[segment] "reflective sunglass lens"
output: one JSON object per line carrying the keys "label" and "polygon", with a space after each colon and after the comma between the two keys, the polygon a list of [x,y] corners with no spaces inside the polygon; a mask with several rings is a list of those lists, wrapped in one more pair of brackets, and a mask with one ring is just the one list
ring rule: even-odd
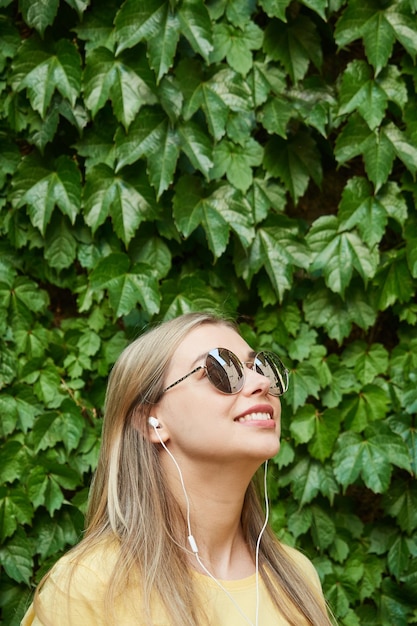
{"label": "reflective sunglass lens", "polygon": [[256,355],[254,366],[257,372],[267,377],[270,381],[270,388],[269,393],[276,396],[282,395],[288,388],[288,371],[278,356],[270,352],[261,352]]}
{"label": "reflective sunglass lens", "polygon": [[217,389],[226,394],[233,394],[238,392],[243,387],[244,375],[240,361],[232,352],[227,349],[221,348],[216,348],[209,353],[206,359],[206,369],[209,380]]}

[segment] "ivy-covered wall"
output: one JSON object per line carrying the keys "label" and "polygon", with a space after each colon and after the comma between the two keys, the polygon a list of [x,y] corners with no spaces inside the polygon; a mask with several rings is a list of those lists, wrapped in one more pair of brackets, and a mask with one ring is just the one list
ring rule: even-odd
{"label": "ivy-covered wall", "polygon": [[105,384],[109,370],[123,347],[149,323],[193,309],[218,309],[237,317],[250,344],[278,350],[292,372],[289,393],[283,398],[283,445],[270,470],[273,526],[280,537],[306,551],[317,566],[328,599],[341,626],[403,626],[417,622],[417,455],[416,430],[417,392],[417,97],[417,0],[63,0],[0,0],[0,600],[3,625],[17,626],[34,585],[57,557],[81,536],[88,485],[97,460]]}

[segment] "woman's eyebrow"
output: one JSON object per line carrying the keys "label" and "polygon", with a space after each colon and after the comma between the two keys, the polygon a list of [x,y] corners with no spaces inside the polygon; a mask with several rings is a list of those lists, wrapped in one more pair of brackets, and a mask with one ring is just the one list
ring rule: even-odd
{"label": "woman's eyebrow", "polygon": [[196,365],[198,365],[196,364],[207,356],[208,352],[205,352],[203,353],[197,357],[196,358],[190,365],[191,369]]}

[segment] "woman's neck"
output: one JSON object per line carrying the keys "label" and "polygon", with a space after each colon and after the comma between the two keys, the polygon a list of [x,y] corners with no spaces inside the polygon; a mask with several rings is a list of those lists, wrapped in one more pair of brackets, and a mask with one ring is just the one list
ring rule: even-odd
{"label": "woman's neck", "polygon": [[[188,468],[186,463],[182,463],[181,470],[189,504],[190,533],[193,537],[198,549],[198,555],[205,567],[218,579],[229,580],[244,578],[255,572],[254,556],[248,548],[242,531],[241,516],[245,494],[252,475],[247,468],[203,467]],[[170,489],[187,519],[187,502],[178,472],[172,471],[172,463],[168,463],[169,459],[165,459],[166,463],[166,474]],[[194,554],[190,552],[189,561],[191,566],[198,571],[205,571]]]}

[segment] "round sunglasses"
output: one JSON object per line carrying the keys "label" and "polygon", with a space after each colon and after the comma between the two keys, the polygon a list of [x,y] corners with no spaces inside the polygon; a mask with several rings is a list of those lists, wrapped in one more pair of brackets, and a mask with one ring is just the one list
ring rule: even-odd
{"label": "round sunglasses", "polygon": [[245,366],[268,378],[270,382],[269,394],[276,396],[280,396],[288,390],[289,372],[284,365],[281,360],[275,353],[267,351],[261,351],[255,354],[253,360],[243,363],[239,359],[234,353],[225,348],[216,348],[209,351],[205,360],[205,364],[197,367],[183,377],[166,387],[163,391],[164,393],[201,369],[205,369],[208,378],[210,382],[216,389],[225,394],[236,394],[242,389],[245,381]]}

